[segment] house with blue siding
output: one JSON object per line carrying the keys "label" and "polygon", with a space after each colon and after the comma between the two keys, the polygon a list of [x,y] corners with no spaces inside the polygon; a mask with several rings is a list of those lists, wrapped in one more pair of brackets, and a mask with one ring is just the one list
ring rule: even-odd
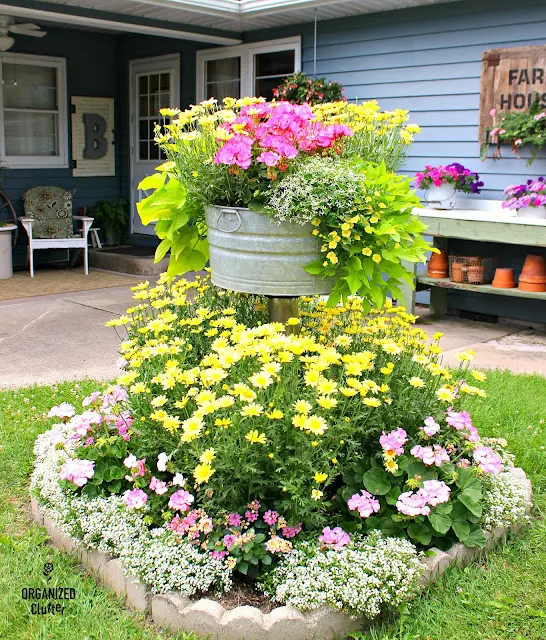
{"label": "house with blue siding", "polygon": [[[209,97],[260,95],[269,97],[282,78],[298,70],[343,83],[348,100],[378,100],[383,109],[406,108],[422,131],[413,144],[402,172],[412,176],[426,165],[459,162],[479,173],[485,184],[481,197],[501,200],[504,187],[546,173],[546,160],[540,156],[530,168],[507,148],[502,150],[502,159],[480,161],[479,123],[482,58],[484,50],[546,44],[546,2],[535,0],[320,0],[0,0],[0,68],[2,76],[0,122],[0,163],[4,167],[2,188],[21,216],[23,192],[36,185],[55,185],[74,191],[74,209],[90,206],[100,200],[127,199],[131,204],[131,219],[125,240],[133,244],[155,244],[153,228],[142,227],[134,207],[140,196],[137,183],[159,163],[159,151],[153,143],[153,126],[161,106],[186,106]],[[77,132],[79,113],[73,109],[87,97],[113,100],[113,121],[108,123],[108,144],[114,145],[109,166],[96,171],[92,162],[74,157],[82,151]],[[484,303],[482,297],[463,292],[450,292],[450,307],[545,322],[540,301],[519,300],[515,308],[499,295]],[[505,264],[518,264],[526,248],[495,245],[489,251],[502,251]],[[14,255],[15,266],[24,264],[25,244],[21,235],[20,245]],[[45,35],[33,38],[27,27],[16,26],[35,23]],[[47,261],[47,251],[38,256]]]}

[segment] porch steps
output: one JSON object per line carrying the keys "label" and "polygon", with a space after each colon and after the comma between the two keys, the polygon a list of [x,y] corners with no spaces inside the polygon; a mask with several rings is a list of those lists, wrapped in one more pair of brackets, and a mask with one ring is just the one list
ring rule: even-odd
{"label": "porch steps", "polygon": [[89,249],[89,266],[101,269],[129,274],[148,276],[156,276],[167,270],[169,259],[168,255],[158,263],[154,263],[154,258],[155,248],[138,246],[121,245],[114,247],[107,247],[100,249]]}

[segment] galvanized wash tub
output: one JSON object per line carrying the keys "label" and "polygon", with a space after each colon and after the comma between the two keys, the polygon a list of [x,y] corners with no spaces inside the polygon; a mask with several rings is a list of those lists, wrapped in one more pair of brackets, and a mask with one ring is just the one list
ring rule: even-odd
{"label": "galvanized wash tub", "polygon": [[329,294],[335,281],[308,274],[303,267],[320,257],[320,242],[312,233],[313,226],[285,222],[276,225],[267,215],[243,208],[211,206],[206,208],[206,218],[210,251],[210,262],[212,282],[217,286],[230,290],[280,297],[286,297],[319,294]]}

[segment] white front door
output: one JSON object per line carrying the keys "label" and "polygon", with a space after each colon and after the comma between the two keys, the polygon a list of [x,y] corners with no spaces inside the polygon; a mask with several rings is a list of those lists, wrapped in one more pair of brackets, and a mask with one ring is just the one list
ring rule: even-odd
{"label": "white front door", "polygon": [[131,232],[154,235],[154,225],[142,226],[135,204],[148,194],[137,189],[138,185],[143,178],[153,173],[155,169],[164,160],[164,156],[154,141],[154,125],[162,120],[158,110],[165,107],[178,107],[180,98],[180,64],[178,55],[164,56],[130,61],[130,124],[131,202]]}

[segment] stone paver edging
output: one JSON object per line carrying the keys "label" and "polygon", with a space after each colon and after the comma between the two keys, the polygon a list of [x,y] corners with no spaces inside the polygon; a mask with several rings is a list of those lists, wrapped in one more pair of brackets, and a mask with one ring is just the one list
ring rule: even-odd
{"label": "stone paver edging", "polygon": [[[252,606],[242,606],[227,610],[218,602],[205,598],[195,601],[176,592],[153,595],[149,587],[124,574],[119,560],[96,550],[89,550],[60,531],[33,496],[31,502],[32,515],[38,524],[45,527],[54,545],[78,558],[82,564],[92,571],[105,586],[113,590],[130,608],[150,616],[157,625],[173,632],[190,631],[213,640],[323,640],[344,639],[349,632],[360,630],[365,619],[351,619],[346,615],[326,607],[303,613],[290,606],[281,606],[266,614]],[[424,571],[421,582],[423,587],[436,580],[452,564],[464,567],[480,556],[483,550],[467,547],[459,543],[454,545],[446,552],[433,548],[434,555],[423,558]],[[486,532],[487,542],[486,549],[490,550],[504,539],[509,531],[518,532],[522,524]],[[532,505],[532,487],[523,470],[515,467],[511,472],[519,480],[524,480],[527,492],[528,512]]]}

